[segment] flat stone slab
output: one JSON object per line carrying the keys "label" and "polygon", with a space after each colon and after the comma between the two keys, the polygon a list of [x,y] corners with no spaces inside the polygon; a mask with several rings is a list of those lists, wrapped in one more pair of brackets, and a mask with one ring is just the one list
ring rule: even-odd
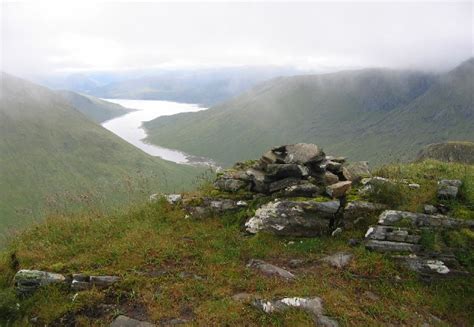
{"label": "flat stone slab", "polygon": [[290,272],[277,266],[268,263],[261,260],[256,260],[252,259],[247,265],[247,267],[254,268],[259,270],[263,273],[268,276],[276,276],[281,277],[288,280],[291,280],[296,278],[296,276]]}
{"label": "flat stone slab", "polygon": [[402,211],[390,210],[386,210],[379,216],[378,225],[392,226],[403,225],[403,227],[411,226],[412,227],[445,228],[474,228],[474,221],[470,220],[458,219],[440,215],[432,215]]}
{"label": "flat stone slab", "polygon": [[128,317],[123,315],[120,315],[111,323],[110,327],[153,327],[157,325],[147,322],[141,321],[134,319]]}
{"label": "flat stone slab", "polygon": [[66,277],[60,274],[37,270],[32,270],[22,269],[15,274],[14,279],[15,286],[18,292],[22,294],[26,294],[31,293],[38,289],[39,287],[57,283],[62,283],[66,282]]}
{"label": "flat stone slab", "polygon": [[322,261],[327,263],[333,267],[340,269],[343,268],[348,265],[351,261],[353,257],[353,255],[349,253],[341,252],[339,252],[332,255],[328,256],[327,256],[321,259]]}

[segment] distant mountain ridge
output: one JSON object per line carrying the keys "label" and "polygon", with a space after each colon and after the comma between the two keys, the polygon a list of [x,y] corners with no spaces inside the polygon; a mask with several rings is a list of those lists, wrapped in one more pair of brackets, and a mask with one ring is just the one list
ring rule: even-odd
{"label": "distant mountain ridge", "polygon": [[180,149],[188,153],[210,157],[228,165],[237,160],[253,158],[273,144],[305,142],[319,144],[332,153],[343,153],[349,155],[353,161],[369,159],[374,165],[394,160],[411,160],[423,145],[454,139],[463,140],[474,140],[474,114],[473,93],[474,59],[470,59],[451,71],[440,75],[415,71],[403,71],[384,69],[368,69],[317,75],[308,75],[276,78],[261,84],[241,95],[205,111],[158,118],[144,124],[149,133],[149,141],[159,145]]}
{"label": "distant mountain ridge", "polygon": [[[97,208],[116,208],[125,205],[127,201],[147,198],[150,191],[178,191],[188,188],[193,178],[203,171],[194,167],[179,165],[149,156],[89,119],[73,107],[62,97],[53,91],[1,72],[0,116],[0,235],[5,227],[16,227],[28,225],[34,219],[41,217],[44,211],[60,206],[62,211],[66,212],[90,201],[98,201]],[[66,199],[73,199],[72,203],[62,202],[63,195]]]}

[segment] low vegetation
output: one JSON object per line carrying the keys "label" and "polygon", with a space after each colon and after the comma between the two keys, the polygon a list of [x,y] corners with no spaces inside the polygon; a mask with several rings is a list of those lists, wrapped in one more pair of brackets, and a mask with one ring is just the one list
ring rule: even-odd
{"label": "low vegetation", "polygon": [[[139,205],[124,212],[111,215],[87,214],[73,216],[57,214],[19,234],[11,237],[8,247],[1,253],[0,270],[0,324],[15,326],[29,325],[32,321],[53,326],[72,324],[79,326],[108,325],[115,315],[124,314],[148,321],[165,322],[175,318],[186,318],[199,325],[299,326],[312,324],[311,316],[295,310],[272,315],[264,314],[248,304],[232,300],[233,295],[244,292],[270,299],[288,296],[320,296],[324,301],[327,314],[337,319],[341,325],[373,326],[383,324],[422,325],[425,321],[437,325],[454,325],[465,326],[473,324],[474,292],[472,287],[474,268],[474,234],[469,229],[439,235],[423,235],[423,242],[434,249],[441,237],[444,244],[455,245],[460,249],[457,254],[472,275],[443,281],[423,282],[413,273],[401,268],[388,256],[368,251],[363,245],[349,246],[348,239],[361,240],[368,226],[376,221],[377,217],[368,217],[360,224],[336,237],[326,236],[315,238],[292,239],[263,234],[252,236],[243,233],[242,222],[253,214],[260,199],[249,202],[249,207],[235,213],[190,220],[183,210],[164,201]],[[464,182],[461,200],[453,203],[454,215],[474,220],[474,167],[430,161],[416,164],[387,166],[377,171],[380,175],[416,181],[422,186],[418,191],[410,191],[402,204],[395,198],[384,199],[402,208],[418,208],[427,201],[435,201],[436,180],[440,178],[461,177]],[[66,274],[82,273],[119,275],[122,279],[120,283],[106,290],[93,289],[75,294],[61,286],[46,287],[26,298],[20,298],[13,289],[12,277],[19,268],[39,269]],[[291,270],[299,277],[294,281],[283,281],[277,277],[267,277],[245,266],[250,259],[260,259],[283,266],[292,259],[301,259],[308,264]],[[354,256],[352,263],[343,270],[323,265],[317,260],[336,251],[351,252]],[[204,186],[195,195],[213,192],[218,195],[211,187]]]}

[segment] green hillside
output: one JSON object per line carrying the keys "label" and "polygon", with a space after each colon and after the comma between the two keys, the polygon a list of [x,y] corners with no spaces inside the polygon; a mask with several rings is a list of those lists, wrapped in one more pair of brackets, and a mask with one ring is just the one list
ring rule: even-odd
{"label": "green hillside", "polygon": [[326,74],[277,78],[257,86],[250,91],[232,100],[202,112],[182,114],[170,117],[161,117],[145,124],[153,143],[179,149],[189,153],[210,157],[228,165],[235,161],[254,157],[273,144],[304,142],[321,144],[328,152],[347,154],[353,160],[369,160],[373,165],[394,160],[405,160],[413,157],[422,145],[451,139],[474,140],[474,107],[472,97],[473,92],[474,60],[471,59],[452,71],[439,76],[420,72],[373,69]]}
{"label": "green hillside", "polygon": [[66,90],[56,91],[72,106],[78,110],[90,119],[98,123],[100,123],[125,114],[134,110],[123,107],[123,106],[113,103],[94,97]]}
{"label": "green hillside", "polygon": [[130,201],[141,199],[158,190],[180,190],[189,185],[200,170],[192,167],[178,165],[151,157],[130,145],[113,134],[90,120],[66,103],[64,99],[48,89],[3,73],[1,77],[0,116],[0,224],[0,233],[8,226],[26,226],[32,219],[41,217],[43,211],[54,210],[66,211],[90,205],[103,208],[119,207],[125,205]]}

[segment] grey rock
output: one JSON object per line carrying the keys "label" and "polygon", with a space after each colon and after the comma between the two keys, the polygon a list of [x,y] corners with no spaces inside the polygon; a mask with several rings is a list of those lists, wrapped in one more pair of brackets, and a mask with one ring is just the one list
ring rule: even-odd
{"label": "grey rock", "polygon": [[166,194],[165,197],[166,201],[171,204],[176,204],[182,201],[182,195],[180,194]]}
{"label": "grey rock", "polygon": [[235,192],[248,186],[248,182],[243,180],[227,178],[219,178],[214,182],[214,186],[218,189],[222,191],[229,192]]}
{"label": "grey rock", "polygon": [[220,200],[211,200],[209,204],[210,209],[213,211],[218,212],[222,212],[230,210],[234,210],[239,208],[236,201],[229,199],[224,199]]}
{"label": "grey rock", "polygon": [[287,187],[282,191],[281,192],[281,196],[286,197],[312,197],[318,195],[322,193],[322,189],[319,187],[309,182],[303,182],[303,183]]}
{"label": "grey rock", "polygon": [[340,269],[343,268],[349,264],[353,257],[353,255],[349,253],[341,252],[339,252],[332,255],[328,256],[327,256],[321,259],[322,261],[327,263],[333,267]]}
{"label": "grey rock", "polygon": [[283,179],[273,182],[268,185],[268,190],[271,194],[272,193],[282,190],[289,187],[297,185],[301,183],[301,179],[296,178],[292,177],[288,177],[288,178]]}
{"label": "grey rock", "polygon": [[381,298],[379,296],[374,293],[370,291],[365,291],[363,294],[365,297],[373,301],[377,301]]}
{"label": "grey rock", "polygon": [[324,315],[321,315],[317,317],[317,320],[318,326],[327,327],[338,327],[339,325],[336,320]]}
{"label": "grey rock", "polygon": [[474,228],[474,221],[471,220],[457,219],[441,215],[431,215],[401,211],[391,210],[385,210],[379,217],[378,225],[393,226],[401,223],[410,225],[413,227],[442,228],[460,228],[464,227],[469,228]]}
{"label": "grey rock", "polygon": [[14,277],[14,283],[16,288],[19,293],[24,295],[29,294],[35,291],[40,287],[52,284],[64,283],[66,280],[65,276],[60,274],[43,271],[35,270],[30,270],[22,269],[17,272]]}
{"label": "grey rock", "polygon": [[104,288],[111,286],[119,281],[120,281],[120,277],[116,276],[90,276],[90,283],[95,286],[97,287]]}
{"label": "grey rock", "polygon": [[333,232],[332,230],[331,236],[334,237],[342,233],[342,231],[343,231],[341,227],[336,228]]}
{"label": "grey rock", "polygon": [[351,181],[343,181],[327,186],[326,189],[326,193],[330,196],[334,198],[339,198],[343,196],[350,190],[352,183]]}
{"label": "grey rock", "polygon": [[344,219],[350,220],[354,220],[358,218],[363,217],[371,216],[376,214],[380,214],[383,210],[387,209],[387,206],[383,204],[369,202],[363,201],[352,201],[346,205],[344,212]]}
{"label": "grey rock", "polygon": [[442,180],[438,182],[438,198],[445,199],[456,199],[459,191],[459,187],[462,185],[462,181],[458,180]]}
{"label": "grey rock", "polygon": [[427,204],[425,205],[424,206],[424,213],[427,214],[433,215],[438,213],[438,209],[435,206]]}
{"label": "grey rock", "polygon": [[319,162],[325,159],[325,154],[317,145],[313,144],[301,143],[297,143],[299,144],[294,144],[277,147],[272,149],[272,153],[285,163],[292,163],[296,164],[305,165],[309,163]]}
{"label": "grey rock", "polygon": [[414,233],[412,229],[397,227],[386,226],[382,226],[378,225],[379,226],[370,227],[366,234],[366,239],[385,241],[401,242],[417,244],[421,238],[420,235]]}
{"label": "grey rock", "polygon": [[278,276],[288,280],[292,280],[292,279],[296,278],[296,276],[290,272],[286,270],[271,264],[265,262],[261,260],[256,260],[252,259],[247,265],[247,267],[254,268],[259,270],[266,275],[271,276]]}
{"label": "grey rock", "polygon": [[304,166],[295,164],[268,164],[265,171],[267,177],[273,179],[280,179],[289,177],[293,177],[300,178],[308,176],[309,172],[308,168]]}
{"label": "grey rock", "polygon": [[409,186],[408,187],[413,190],[421,189],[420,188],[421,186],[419,184],[415,183],[411,183],[407,185]]}
{"label": "grey rock", "polygon": [[342,168],[342,164],[339,162],[328,160],[326,163],[326,169],[330,172],[334,174],[337,174],[341,172]]}
{"label": "grey rock", "polygon": [[297,268],[302,266],[305,262],[304,260],[300,259],[291,259],[288,263],[289,267],[293,268]]}
{"label": "grey rock", "polygon": [[242,200],[238,200],[240,201],[237,201],[236,205],[239,207],[247,207],[248,205],[248,203]]}
{"label": "grey rock", "polygon": [[326,185],[330,185],[335,184],[339,182],[339,180],[338,176],[331,172],[327,171],[324,175],[324,184]]}
{"label": "grey rock", "polygon": [[232,296],[232,300],[236,301],[237,302],[249,302],[254,299],[255,299],[255,296],[251,294],[243,292],[241,293],[239,293]]}
{"label": "grey rock", "polygon": [[245,225],[247,231],[254,234],[263,231],[277,235],[288,236],[318,236],[328,231],[329,224],[329,220],[332,219],[339,206],[339,201],[319,202],[308,201],[306,202],[299,202],[283,200],[277,200],[264,205],[257,210],[254,217],[250,218]]}
{"label": "grey rock", "polygon": [[437,255],[433,257],[412,255],[404,256],[394,256],[395,259],[402,263],[405,267],[418,273],[422,278],[426,279],[443,278],[457,276],[463,276],[468,274],[459,263],[454,256],[450,255],[437,254]]}
{"label": "grey rock", "polygon": [[422,248],[416,244],[400,242],[386,241],[373,240],[369,240],[366,244],[366,248],[373,251],[382,252],[411,252],[413,253],[418,251]]}
{"label": "grey rock", "polygon": [[119,315],[111,324],[110,327],[150,327],[157,326],[153,324],[148,322],[141,321],[134,319],[128,317],[123,315]]}
{"label": "grey rock", "polygon": [[368,163],[367,161],[360,161],[356,162],[352,162],[345,166],[349,174],[348,179],[356,183],[360,182],[363,178],[371,177],[371,174]]}

